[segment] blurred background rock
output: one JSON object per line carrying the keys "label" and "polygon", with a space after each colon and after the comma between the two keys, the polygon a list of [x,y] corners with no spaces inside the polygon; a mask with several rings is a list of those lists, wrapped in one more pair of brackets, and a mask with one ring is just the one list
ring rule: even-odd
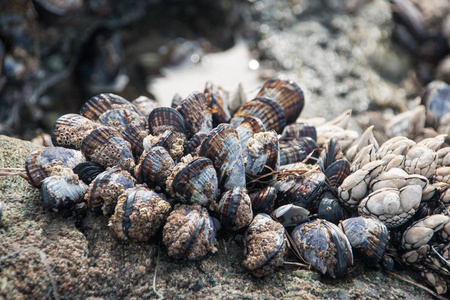
{"label": "blurred background rock", "polygon": [[203,89],[207,79],[232,91],[241,81],[250,99],[265,79],[273,77],[288,77],[299,83],[306,95],[306,107],[301,115],[306,117],[317,116],[332,118],[350,107],[356,116],[367,116],[367,110],[391,114],[406,110],[416,105],[424,85],[435,78],[450,82],[449,38],[450,34],[450,3],[446,0],[419,1],[415,0],[386,1],[380,0],[322,0],[318,1],[296,0],[277,1],[273,0],[170,1],[140,0],[129,2],[114,0],[5,0],[0,5],[0,133],[30,139],[43,132],[50,132],[55,120],[64,113],[75,112],[93,95],[103,92],[114,92],[131,101],[142,95],[158,100],[163,105],[168,105],[176,93],[185,98],[189,92]]}

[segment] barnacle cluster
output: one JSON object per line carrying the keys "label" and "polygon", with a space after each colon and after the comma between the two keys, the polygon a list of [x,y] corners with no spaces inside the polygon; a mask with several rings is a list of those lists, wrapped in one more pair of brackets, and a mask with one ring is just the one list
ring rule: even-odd
{"label": "barnacle cluster", "polygon": [[[32,185],[41,187],[45,206],[54,211],[65,211],[84,205],[92,212],[110,217],[109,225],[119,239],[132,243],[144,242],[157,238],[157,233],[162,231],[162,241],[171,257],[197,260],[217,250],[216,234],[218,230],[234,233],[245,233],[245,266],[256,276],[264,276],[283,264],[287,252],[291,249],[317,270],[332,277],[346,276],[357,257],[369,265],[380,265],[391,270],[395,264],[386,249],[389,244],[403,254],[403,263],[419,269],[428,282],[440,293],[446,293],[449,279],[450,218],[448,208],[450,204],[450,149],[445,142],[447,135],[435,133],[432,137],[413,141],[417,130],[424,129],[427,117],[444,129],[445,113],[449,114],[450,87],[442,83],[432,83],[425,95],[417,118],[396,117],[406,129],[395,128],[409,136],[389,137],[393,130],[386,130],[389,140],[379,145],[370,126],[360,137],[357,132],[347,129],[350,111],[333,120],[319,124],[298,118],[304,105],[303,91],[291,80],[272,79],[266,82],[256,97],[250,101],[238,97],[211,83],[207,83],[204,92],[195,92],[180,101],[176,97],[172,107],[155,107],[154,101],[142,97],[131,102],[112,94],[101,94],[93,97],[83,107],[79,114],[62,115],[53,127],[52,138],[55,147],[36,150],[29,155],[25,166]],[[289,233],[294,244],[287,244]],[[444,107],[446,111],[436,110],[435,106]]]}

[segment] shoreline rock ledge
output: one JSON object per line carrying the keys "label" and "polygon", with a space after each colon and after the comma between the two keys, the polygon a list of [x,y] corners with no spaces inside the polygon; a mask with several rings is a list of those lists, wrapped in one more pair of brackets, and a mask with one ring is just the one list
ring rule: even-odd
{"label": "shoreline rock ledge", "polygon": [[[218,252],[199,262],[177,261],[167,256],[165,248],[157,241],[140,245],[126,245],[117,240],[107,227],[108,220],[104,217],[89,215],[83,220],[82,232],[75,226],[76,220],[72,217],[59,216],[44,209],[39,191],[31,186],[20,176],[0,177],[0,199],[3,203],[3,212],[0,223],[0,299],[48,298],[53,299],[86,299],[143,298],[150,299],[163,297],[169,299],[216,298],[256,298],[269,299],[273,298],[322,299],[432,299],[431,295],[413,285],[391,277],[380,270],[367,268],[359,264],[345,279],[335,280],[323,277],[314,271],[286,266],[269,275],[259,279],[252,276],[242,265],[244,258],[241,238],[219,237]],[[29,142],[0,135],[0,168],[23,168],[27,154],[38,147]],[[418,278],[415,273],[404,271],[403,276]]]}

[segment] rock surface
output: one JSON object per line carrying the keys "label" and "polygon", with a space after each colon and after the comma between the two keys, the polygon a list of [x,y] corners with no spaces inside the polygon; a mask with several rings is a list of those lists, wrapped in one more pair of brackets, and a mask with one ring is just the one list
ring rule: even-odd
{"label": "rock surface", "polygon": [[[391,277],[379,270],[365,268],[360,262],[346,278],[337,280],[322,277],[315,271],[286,266],[260,279],[254,277],[241,265],[244,259],[242,237],[219,237],[218,252],[201,261],[177,261],[167,256],[166,250],[160,243],[160,236],[147,244],[130,245],[119,242],[107,227],[107,218],[88,214],[83,223],[84,234],[78,230],[73,217],[66,218],[44,210],[39,192],[19,176],[9,177],[0,177],[0,199],[4,204],[0,227],[0,299],[40,298],[83,299],[87,297],[114,298],[170,298],[184,299],[188,298],[227,299],[259,298],[264,299],[282,298],[313,299],[433,299],[430,295],[413,285]],[[32,143],[0,135],[0,168],[22,168],[29,152],[36,148]],[[401,275],[414,277],[415,273],[405,272]]]}

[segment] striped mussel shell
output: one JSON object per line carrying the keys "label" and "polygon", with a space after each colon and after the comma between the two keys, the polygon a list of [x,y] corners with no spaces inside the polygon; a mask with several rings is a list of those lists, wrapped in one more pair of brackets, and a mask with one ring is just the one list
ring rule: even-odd
{"label": "striped mussel shell", "polygon": [[222,123],[228,123],[231,118],[231,114],[228,108],[229,94],[228,92],[219,86],[215,85],[211,82],[207,82],[205,88],[204,92],[207,104],[211,108],[214,127]]}
{"label": "striped mussel shell", "polygon": [[317,140],[317,135],[316,130],[314,126],[306,123],[291,123],[293,124],[286,125],[281,134],[281,140],[283,141],[287,141],[304,137],[309,137],[315,141]]}
{"label": "striped mussel shell", "polygon": [[91,161],[86,161],[81,163],[80,163],[76,166],[73,169],[74,173],[78,175],[79,179],[80,179],[85,183],[88,185],[101,173],[105,171],[105,168],[99,164]]}
{"label": "striped mussel shell", "polygon": [[[309,169],[307,168],[303,170],[299,169],[299,173],[291,173],[291,172],[278,176],[277,180],[271,185],[277,189],[277,206],[288,204],[293,204],[304,208],[311,211],[315,208],[316,203],[326,181],[325,174],[319,170],[315,169]],[[292,165],[286,165],[284,170],[297,170],[296,165],[293,169],[289,169]],[[283,171],[282,167],[281,171]]]}
{"label": "striped mussel shell", "polygon": [[252,208],[255,213],[270,213],[273,209],[275,204],[277,193],[276,189],[272,186],[268,186],[256,192],[252,193],[249,195],[252,203]]}
{"label": "striped mussel shell", "polygon": [[168,107],[158,107],[153,110],[149,115],[148,120],[149,130],[152,135],[156,136],[162,134],[167,130],[181,133],[186,136],[187,131],[186,130],[185,122],[183,116],[176,110],[172,108]]}
{"label": "striped mussel shell", "polygon": [[130,144],[130,148],[135,159],[139,159],[139,158],[142,154],[144,150],[144,146],[143,143],[144,139],[148,136],[148,133],[145,126],[142,125],[144,124],[129,124],[126,128],[122,133],[122,135],[125,141],[126,141]]}
{"label": "striped mussel shell", "polygon": [[183,98],[177,93],[173,96],[171,104],[171,107],[175,109],[180,105],[183,100]]}
{"label": "striped mussel shell", "polygon": [[340,221],[346,219],[350,214],[340,203],[337,197],[331,192],[328,191],[321,194],[318,206],[318,215],[320,219],[326,220],[337,225]]}
{"label": "striped mussel shell", "polygon": [[116,234],[119,239],[131,242],[145,242],[151,239],[163,226],[165,221],[171,210],[171,206],[163,194],[160,194],[144,186],[137,186],[127,190],[119,196],[114,213],[110,219],[108,226],[110,226]]}
{"label": "striped mussel shell", "polygon": [[87,118],[77,114],[66,114],[62,116],[55,122],[51,135],[53,145],[67,148],[80,149],[82,143],[84,139],[92,130],[102,126],[101,124],[94,122]]}
{"label": "striped mussel shell", "polygon": [[159,106],[158,102],[145,96],[140,96],[131,102],[143,116],[147,119],[152,110],[153,110]]}
{"label": "striped mussel shell", "polygon": [[291,140],[287,143],[280,140],[280,165],[285,165],[303,161],[312,151],[318,147],[316,143],[312,138],[308,137],[304,137],[293,140]]}
{"label": "striped mussel shell", "polygon": [[98,163],[105,167],[111,167],[116,165],[125,170],[132,172],[135,164],[133,156],[128,144],[125,141],[120,133],[115,129],[108,127],[102,127],[94,130],[86,137],[82,144],[81,149],[82,153],[90,160]]}
{"label": "striped mussel shell", "polygon": [[179,259],[185,258],[191,260],[197,260],[205,257],[208,253],[217,251],[216,245],[216,231],[213,220],[209,215],[207,209],[197,204],[188,205],[184,204],[182,205],[176,205],[174,209],[169,216],[163,230],[163,242],[167,249],[169,256]]}
{"label": "striped mussel shell", "polygon": [[40,187],[43,180],[47,177],[51,175],[54,170],[54,167],[61,166],[72,169],[73,168],[80,163],[86,160],[82,153],[78,150],[62,148],[63,147],[47,147],[32,151],[28,156],[25,163],[25,169],[30,183],[36,187]]}
{"label": "striped mussel shell", "polygon": [[67,211],[73,208],[78,203],[82,202],[88,186],[79,179],[77,175],[73,173],[72,169],[68,168],[60,167],[60,171],[55,174],[43,179],[41,188],[42,196],[45,207],[50,211],[59,212]]}
{"label": "striped mussel shell", "polygon": [[175,172],[176,167],[174,170],[173,179],[171,182],[171,189],[176,200],[185,204],[192,204],[196,203],[207,208],[213,203],[215,202],[219,194],[217,175],[211,160],[205,157],[197,157]]}
{"label": "striped mussel shell", "polygon": [[245,238],[245,253],[246,258],[243,263],[246,268],[251,271],[254,276],[259,277],[269,274],[276,268],[283,265],[285,256],[287,249],[287,239],[285,235],[285,230],[281,224],[273,220],[268,214],[260,213],[253,219],[246,231]]}
{"label": "striped mussel shell", "polygon": [[188,97],[184,99],[176,109],[184,118],[185,124],[187,131],[187,137],[189,138],[198,132],[203,132],[207,133],[213,128],[212,115],[206,101],[205,95],[200,92],[192,92]]}
{"label": "striped mussel shell", "polygon": [[160,191],[164,191],[166,186],[166,179],[170,176],[171,172],[175,165],[174,161],[166,149],[160,146],[157,146],[150,149],[150,151],[144,153],[141,157],[138,164],[135,169],[136,179],[138,183],[145,183],[150,188],[154,189],[159,192]]}
{"label": "striped mussel shell", "polygon": [[168,151],[170,156],[176,161],[184,155],[184,148],[186,140],[186,136],[177,131],[167,130],[161,134],[156,136],[148,135],[143,141],[143,146],[145,151],[148,151],[153,148],[159,146],[164,147]]}
{"label": "striped mussel shell", "polygon": [[319,162],[324,171],[325,170],[331,165],[331,164],[340,159],[344,159],[344,156],[337,138],[335,137],[334,137],[330,139],[328,143],[323,150],[319,159]]}
{"label": "striped mussel shell", "polygon": [[365,216],[359,216],[344,220],[338,225],[347,237],[353,249],[354,255],[361,257],[366,264],[370,266],[375,266],[381,262],[389,240],[389,232],[386,226],[378,219]]}
{"label": "striped mussel shell", "polygon": [[264,175],[278,170],[280,165],[280,159],[278,137],[275,131],[269,131],[256,133],[247,142],[244,152],[246,159],[246,163],[245,170],[247,174],[256,176],[257,175]]}
{"label": "striped mussel shell", "polygon": [[353,254],[351,245],[348,239],[341,229],[332,223],[321,219],[317,219],[298,225],[294,230],[291,236],[295,245],[300,252],[301,256],[315,268],[323,274],[326,274],[334,278],[342,277],[348,274],[353,264]]}
{"label": "striped mussel shell", "polygon": [[344,158],[345,159],[341,159],[337,160],[327,167],[324,173],[327,179],[328,184],[333,188],[337,189],[342,183],[350,174],[350,163]]}
{"label": "striped mussel shell", "polygon": [[299,117],[304,105],[304,97],[303,92],[300,88],[295,82],[291,80],[272,79],[267,81],[257,95],[257,97],[267,97],[272,99],[278,102],[282,108],[284,112],[286,119],[287,124],[292,123]]}
{"label": "striped mussel shell", "polygon": [[248,226],[253,218],[253,213],[251,204],[251,200],[248,194],[246,189],[241,187],[236,187],[232,189],[225,192],[220,199],[218,211],[220,221],[224,228],[231,231],[237,231],[242,229]]}
{"label": "striped mussel shell", "polygon": [[246,188],[244,158],[243,153],[236,130],[229,124],[222,123],[208,133],[201,145],[199,151],[199,156],[208,157],[212,161],[218,175],[219,187],[220,189],[227,190],[237,187]]}
{"label": "striped mussel shell", "polygon": [[92,97],[84,104],[80,111],[81,115],[89,119],[94,121],[98,121],[103,114],[112,109],[119,108],[126,108],[140,115],[140,113],[135,106],[125,99],[117,95],[110,93],[104,93]]}
{"label": "striped mussel shell", "polygon": [[185,149],[185,155],[190,154],[193,156],[196,156],[200,147],[201,144],[207,135],[207,133],[201,132],[197,132],[187,143]]}
{"label": "striped mussel shell", "polygon": [[255,133],[263,132],[267,131],[265,126],[259,118],[255,117],[247,117],[235,128],[237,133],[238,134],[242,149],[245,149],[247,142],[250,138],[252,138]]}
{"label": "striped mussel shell", "polygon": [[117,198],[125,191],[135,186],[135,180],[129,172],[116,167],[107,170],[99,174],[89,185],[89,187],[85,197],[88,207],[93,213],[102,213],[107,216],[110,216],[114,211],[117,202]]}
{"label": "striped mussel shell", "polygon": [[240,109],[234,114],[232,119],[230,120],[230,124],[235,128],[244,121],[244,119],[251,116],[259,118],[263,123],[268,131],[274,130],[278,133],[281,133],[286,124],[286,119],[282,107],[275,101],[269,98],[263,97],[258,97],[240,107]]}

